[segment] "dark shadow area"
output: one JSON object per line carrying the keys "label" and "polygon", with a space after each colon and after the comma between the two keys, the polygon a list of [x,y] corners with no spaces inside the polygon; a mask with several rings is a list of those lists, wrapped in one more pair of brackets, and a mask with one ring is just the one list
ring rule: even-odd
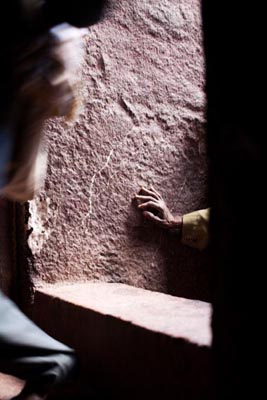
{"label": "dark shadow area", "polygon": [[216,375],[214,399],[260,398],[265,389],[266,383],[265,372],[258,360],[266,351],[265,338],[261,335],[265,332],[266,296],[265,264],[266,252],[265,228],[266,224],[266,192],[265,188],[267,151],[266,142],[266,105],[261,99],[266,90],[266,64],[264,52],[265,44],[264,34],[265,18],[262,8],[252,4],[239,1],[221,3],[219,7],[214,1],[207,0],[203,2],[203,13],[207,74],[208,114],[208,141],[211,177],[211,203],[212,211],[211,220],[213,276],[213,303],[214,307],[213,328],[214,339],[213,344],[214,370]]}
{"label": "dark shadow area", "polygon": [[167,274],[168,284],[168,292],[173,295],[192,299],[196,299],[209,302],[211,301],[211,262],[209,249],[201,251],[189,248],[177,242],[177,240],[173,237],[168,237],[164,236],[162,239],[162,249],[164,256]]}
{"label": "dark shadow area", "polygon": [[17,237],[16,214],[16,204],[7,200],[0,198],[0,219],[1,223],[0,232],[0,287],[3,292],[7,295],[11,296],[13,299],[17,299],[19,287],[17,264]]}

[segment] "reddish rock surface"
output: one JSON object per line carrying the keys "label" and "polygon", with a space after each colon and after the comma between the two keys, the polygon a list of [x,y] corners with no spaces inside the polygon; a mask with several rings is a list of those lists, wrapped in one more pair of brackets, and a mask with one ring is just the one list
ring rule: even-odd
{"label": "reddish rock surface", "polygon": [[147,0],[135,0],[128,2],[120,0],[103,23],[91,29],[85,44],[86,54],[83,70],[83,92],[85,107],[78,121],[72,127],[61,121],[55,121],[48,124],[47,135],[50,154],[50,165],[44,193],[31,203],[29,226],[33,231],[29,239],[34,265],[32,273],[35,283],[42,281],[51,282],[71,280],[98,280],[123,283],[182,296],[203,299],[209,299],[209,279],[207,255],[190,249],[182,248],[174,238],[170,239],[163,233],[144,224],[131,199],[141,185],[154,185],[164,196],[173,211],[179,213],[187,212],[206,206],[206,163],[204,110],[205,106],[204,85],[204,69],[199,0]]}

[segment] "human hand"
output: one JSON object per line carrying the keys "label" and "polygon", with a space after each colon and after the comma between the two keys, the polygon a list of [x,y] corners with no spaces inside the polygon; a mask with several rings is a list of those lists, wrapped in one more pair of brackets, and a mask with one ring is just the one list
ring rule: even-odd
{"label": "human hand", "polygon": [[159,192],[158,192],[151,186],[149,189],[144,187],[141,188],[137,195],[134,196],[137,201],[137,205],[138,209],[142,211],[144,218],[151,221],[155,224],[162,228],[170,230],[174,230],[180,232],[182,228],[182,216],[174,216],[169,209],[166,203]]}

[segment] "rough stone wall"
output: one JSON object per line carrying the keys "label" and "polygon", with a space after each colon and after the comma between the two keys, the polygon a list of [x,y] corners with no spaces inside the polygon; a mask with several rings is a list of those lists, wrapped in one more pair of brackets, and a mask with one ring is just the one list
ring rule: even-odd
{"label": "rough stone wall", "polygon": [[207,206],[206,191],[207,179],[204,110],[205,106],[204,85],[204,65],[199,0],[133,0],[129,2],[119,0],[104,23],[90,29],[90,35],[85,39],[86,55],[83,70],[83,92],[85,107],[78,121],[72,127],[61,121],[53,121],[48,124],[47,135],[50,154],[50,164],[44,192],[30,204],[30,214],[29,227],[33,229],[29,242],[35,267],[32,273],[35,283],[74,280],[99,280],[124,283],[188,297],[209,298],[207,256],[194,250],[184,248],[164,233],[144,224],[131,199],[141,186],[151,184],[162,193],[173,211],[183,213]]}

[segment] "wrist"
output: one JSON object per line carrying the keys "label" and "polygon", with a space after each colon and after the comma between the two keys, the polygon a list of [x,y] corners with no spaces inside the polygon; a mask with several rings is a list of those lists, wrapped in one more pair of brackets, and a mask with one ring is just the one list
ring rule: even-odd
{"label": "wrist", "polygon": [[174,235],[179,237],[180,240],[182,236],[182,232],[183,220],[182,216],[174,216],[169,222],[169,226],[168,226],[170,233]]}

